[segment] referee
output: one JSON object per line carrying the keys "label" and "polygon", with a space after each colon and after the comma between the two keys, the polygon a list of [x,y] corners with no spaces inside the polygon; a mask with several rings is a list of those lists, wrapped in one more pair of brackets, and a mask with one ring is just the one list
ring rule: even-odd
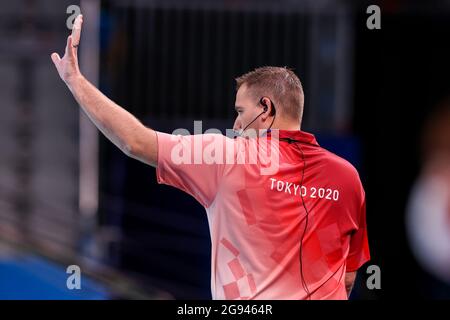
{"label": "referee", "polygon": [[[365,194],[357,172],[350,163],[320,147],[313,135],[300,130],[304,100],[303,90],[299,79],[290,69],[275,67],[261,67],[238,78],[235,107],[237,115],[233,128],[241,133],[235,140],[219,134],[210,134],[181,136],[158,132],[146,127],[132,115],[109,99],[83,77],[78,66],[77,50],[83,17],[79,15],[75,21],[74,32],[68,38],[63,59],[55,52],[51,56],[60,76],[84,111],[103,134],[127,155],[155,167],[158,182],[176,187],[191,195],[204,206],[207,214],[212,244],[211,275],[212,299],[348,299],[358,270],[370,258],[366,224]],[[249,138],[248,132],[258,132],[255,136]]]}

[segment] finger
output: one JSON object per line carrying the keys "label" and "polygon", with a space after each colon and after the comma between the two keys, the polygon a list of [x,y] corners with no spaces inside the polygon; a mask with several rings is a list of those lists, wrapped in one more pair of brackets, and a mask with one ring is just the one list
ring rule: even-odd
{"label": "finger", "polygon": [[55,65],[55,66],[59,65],[59,64],[61,60],[61,59],[58,53],[52,53],[51,56],[51,58],[53,62]]}
{"label": "finger", "polygon": [[70,36],[67,38],[67,42],[65,51],[65,55],[69,57],[70,58],[74,58],[75,56],[74,52],[73,41],[72,36]]}
{"label": "finger", "polygon": [[80,15],[75,19],[74,25],[73,23],[72,34],[73,44],[74,46],[78,46],[80,41],[81,31],[83,19],[83,17],[84,16]]}

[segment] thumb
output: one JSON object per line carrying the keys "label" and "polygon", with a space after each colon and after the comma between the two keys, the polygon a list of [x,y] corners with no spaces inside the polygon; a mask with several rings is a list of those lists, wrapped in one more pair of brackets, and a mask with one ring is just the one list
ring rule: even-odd
{"label": "thumb", "polygon": [[56,65],[54,66],[58,66],[61,60],[60,55],[59,57],[58,53],[52,53],[51,56],[51,58],[53,62]]}

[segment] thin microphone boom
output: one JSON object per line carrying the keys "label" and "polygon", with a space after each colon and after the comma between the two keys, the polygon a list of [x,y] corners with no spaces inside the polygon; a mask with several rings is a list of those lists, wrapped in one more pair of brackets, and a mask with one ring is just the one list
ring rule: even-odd
{"label": "thin microphone boom", "polygon": [[242,133],[254,122],[263,114],[267,111],[266,109],[263,111],[256,117],[246,126],[245,125],[244,129],[241,130],[241,134]]}
{"label": "thin microphone boom", "polygon": [[[262,112],[257,116],[249,123],[244,127],[245,128],[239,131],[241,132],[237,132],[238,137],[239,136],[242,136],[242,133],[254,122],[263,114],[266,112],[267,112],[268,108],[267,104],[264,102],[263,97],[260,100],[260,104],[264,106],[264,108]],[[271,102],[272,106],[273,106],[272,100]],[[272,126],[273,122],[272,120],[272,123],[270,127]],[[235,138],[237,137],[236,135]]]}

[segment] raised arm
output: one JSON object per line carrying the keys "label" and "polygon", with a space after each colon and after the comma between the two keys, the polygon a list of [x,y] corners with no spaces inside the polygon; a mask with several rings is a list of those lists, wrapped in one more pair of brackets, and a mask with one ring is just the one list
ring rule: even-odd
{"label": "raised arm", "polygon": [[81,15],[76,18],[73,30],[72,35],[68,37],[64,56],[62,58],[56,53],[52,53],[51,57],[61,78],[66,84],[78,103],[91,120],[104,135],[127,155],[155,167],[157,166],[157,139],[155,131],[146,127],[136,118],[130,113],[115,103],[103,94],[85,78],[84,78],[79,69],[77,52],[82,24],[82,17]]}

